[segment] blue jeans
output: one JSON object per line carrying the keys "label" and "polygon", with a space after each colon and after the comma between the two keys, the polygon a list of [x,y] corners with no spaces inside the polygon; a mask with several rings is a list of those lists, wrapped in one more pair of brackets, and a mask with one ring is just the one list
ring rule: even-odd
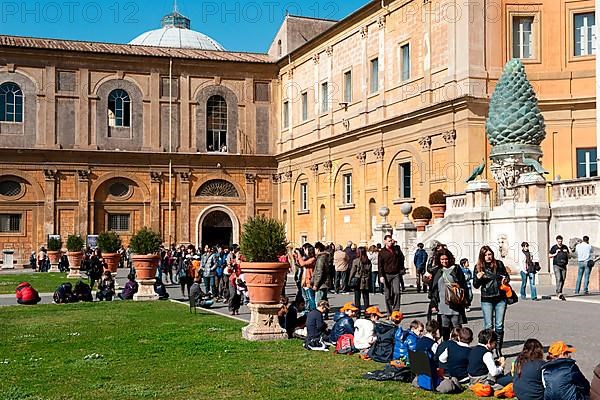
{"label": "blue jeans", "polygon": [[506,300],[501,300],[487,301],[482,298],[481,304],[481,308],[483,313],[484,325],[484,329],[494,329],[497,334],[504,334],[504,321],[506,309],[507,305]]}
{"label": "blue jeans", "polygon": [[315,294],[314,290],[311,288],[303,288],[303,296],[305,300],[307,311],[311,311],[316,309]]}
{"label": "blue jeans", "polygon": [[[584,293],[588,293],[589,280],[591,271],[591,268],[587,267],[587,261],[578,261],[578,272],[575,289],[575,294],[579,294],[580,291],[582,278],[584,277]],[[584,276],[585,273],[585,278]]]}
{"label": "blue jeans", "polygon": [[535,284],[535,274],[533,273],[527,273],[522,271],[520,272],[521,276],[522,282],[521,281],[520,295],[522,299],[526,299],[526,290],[527,280],[529,279],[530,288],[531,294],[531,298],[535,300],[536,298],[537,300],[537,290]]}
{"label": "blue jeans", "polygon": [[204,277],[203,279],[205,288],[205,292],[206,294],[211,293],[212,295],[216,295],[217,294],[212,292],[214,291],[212,290],[215,284],[215,278],[214,276],[210,276],[208,277]]}

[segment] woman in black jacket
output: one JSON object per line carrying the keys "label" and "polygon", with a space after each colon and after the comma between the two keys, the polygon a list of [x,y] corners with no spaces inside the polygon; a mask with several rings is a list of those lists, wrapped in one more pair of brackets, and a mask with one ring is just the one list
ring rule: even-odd
{"label": "woman in black jacket", "polygon": [[353,287],[354,291],[354,303],[361,311],[361,294],[363,299],[363,311],[367,309],[370,305],[369,293],[370,279],[372,267],[371,262],[368,257],[367,252],[365,247],[359,247],[357,251],[357,257],[353,260],[350,274],[348,279],[349,283],[355,278],[357,285]]}
{"label": "woman in black jacket", "polygon": [[[468,291],[466,279],[464,274],[459,266],[455,264],[455,259],[453,255],[446,247],[435,253],[435,259],[434,264],[440,266],[434,273],[429,290],[429,295],[434,311],[438,310],[438,315],[441,320],[441,331],[444,341],[449,340],[452,328],[461,328],[462,324],[466,324],[467,320],[465,308],[467,303],[465,298]],[[446,286],[451,286],[457,283],[465,296],[463,302],[453,302],[451,298],[446,299]]]}
{"label": "woman in black jacket", "polygon": [[507,303],[505,293],[500,290],[500,285],[509,283],[510,277],[502,261],[495,259],[493,250],[488,246],[483,246],[480,250],[477,264],[475,268],[475,275],[473,281],[473,286],[481,291],[481,306],[483,314],[484,324],[484,329],[494,329],[498,336],[496,351],[498,356],[502,357],[502,350],[504,335],[504,322]]}

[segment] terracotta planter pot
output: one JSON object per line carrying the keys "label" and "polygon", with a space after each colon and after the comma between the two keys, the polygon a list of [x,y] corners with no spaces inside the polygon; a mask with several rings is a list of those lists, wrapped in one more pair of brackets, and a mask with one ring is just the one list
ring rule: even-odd
{"label": "terracotta planter pot", "polygon": [[432,212],[435,219],[443,219],[445,214],[446,209],[446,205],[444,204],[434,204],[430,206]]}
{"label": "terracotta planter pot", "polygon": [[259,263],[241,262],[241,272],[245,275],[245,279],[248,289],[251,303],[256,304],[279,304],[282,290],[286,275],[290,267],[288,263]]}
{"label": "terracotta planter pot", "polygon": [[83,251],[78,251],[80,252],[67,252],[67,257],[69,262],[70,268],[74,268],[78,269],[80,268],[83,256]]}
{"label": "terracotta planter pot", "polygon": [[136,271],[136,280],[154,280],[155,278],[157,268],[160,261],[160,255],[135,255],[131,257],[133,265]]}
{"label": "terracotta planter pot", "polygon": [[429,224],[429,220],[427,219],[414,219],[414,221],[413,221],[416,227],[418,232],[422,232],[425,231],[425,227]]}
{"label": "terracotta planter pot", "polygon": [[50,263],[54,265],[58,264],[60,259],[60,251],[47,251],[47,253]]}
{"label": "terracotta planter pot", "polygon": [[106,262],[107,266],[106,270],[107,270],[113,273],[116,273],[117,271],[120,259],[120,255],[117,253],[102,253],[103,260]]}

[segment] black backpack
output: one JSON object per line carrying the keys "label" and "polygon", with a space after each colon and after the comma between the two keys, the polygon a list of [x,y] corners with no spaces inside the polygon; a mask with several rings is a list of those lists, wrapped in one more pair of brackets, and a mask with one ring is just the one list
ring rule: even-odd
{"label": "black backpack", "polygon": [[557,266],[563,267],[567,266],[568,262],[568,253],[559,249],[555,257],[556,263]]}
{"label": "black backpack", "polygon": [[387,363],[391,361],[393,357],[394,347],[394,338],[396,330],[396,326],[392,324],[384,322],[375,324],[374,331],[376,335],[376,340],[369,350],[368,357],[378,362]]}

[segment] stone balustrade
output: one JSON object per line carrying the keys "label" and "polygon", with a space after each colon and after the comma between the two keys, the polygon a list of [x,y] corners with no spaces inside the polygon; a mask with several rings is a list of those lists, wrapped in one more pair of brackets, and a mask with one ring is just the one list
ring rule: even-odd
{"label": "stone balustrade", "polygon": [[468,210],[468,200],[467,193],[462,193],[450,194],[446,195],[446,215],[456,214],[460,214]]}
{"label": "stone balustrade", "polygon": [[552,204],[557,206],[564,205],[577,205],[575,204],[587,205],[591,203],[600,203],[600,178],[589,178],[587,179],[583,179],[559,181],[552,182]]}

